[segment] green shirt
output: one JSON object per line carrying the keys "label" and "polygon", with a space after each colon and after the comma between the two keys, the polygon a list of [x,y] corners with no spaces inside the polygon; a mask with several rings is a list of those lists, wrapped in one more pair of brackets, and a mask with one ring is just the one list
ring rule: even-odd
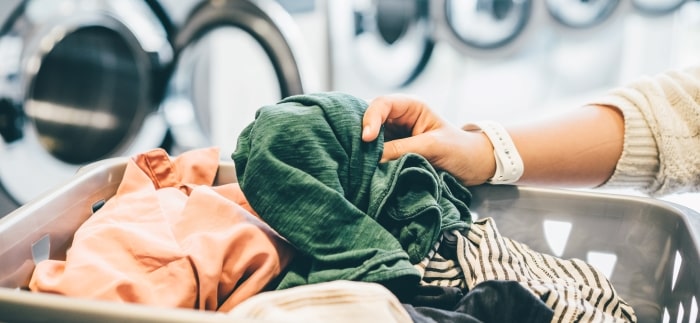
{"label": "green shirt", "polygon": [[383,131],[374,142],[366,143],[360,139],[363,114],[367,106],[366,102],[347,94],[332,92],[289,97],[274,105],[263,107],[257,111],[255,119],[239,136],[237,148],[232,155],[241,187],[252,208],[273,228],[301,252],[278,285],[278,289],[335,280],[351,280],[381,283],[396,292],[403,287],[416,285],[421,277],[413,265],[421,261],[438,240],[443,229],[467,229],[472,220],[468,206],[471,198],[470,192],[449,174],[435,170],[421,155],[409,154],[388,163],[379,163],[383,147]]}

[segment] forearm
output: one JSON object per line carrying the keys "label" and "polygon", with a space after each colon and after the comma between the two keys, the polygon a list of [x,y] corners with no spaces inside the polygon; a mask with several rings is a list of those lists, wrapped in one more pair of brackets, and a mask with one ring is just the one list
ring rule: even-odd
{"label": "forearm", "polygon": [[614,107],[598,106],[587,106],[566,111],[565,113],[525,125],[514,125],[507,127],[524,163],[524,172],[518,184],[533,185],[545,185],[575,187],[595,187],[605,182],[613,173],[622,152],[624,136],[624,120],[620,111]]}

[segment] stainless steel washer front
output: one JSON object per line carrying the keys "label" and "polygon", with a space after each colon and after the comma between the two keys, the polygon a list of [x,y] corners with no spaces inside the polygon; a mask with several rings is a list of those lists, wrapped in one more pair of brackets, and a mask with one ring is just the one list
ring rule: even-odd
{"label": "stainless steel washer front", "polygon": [[299,29],[289,13],[278,3],[272,0],[233,0],[223,1],[160,1],[175,24],[175,36],[173,40],[176,56],[174,67],[167,86],[161,108],[167,122],[172,138],[171,153],[176,154],[186,150],[212,145],[220,147],[222,158],[229,158],[235,147],[238,135],[254,118],[255,111],[263,105],[273,104],[283,97],[318,90],[318,84],[311,67]]}
{"label": "stainless steel washer front", "polygon": [[173,53],[163,26],[146,2],[138,0],[27,0],[21,4],[3,26],[0,36],[0,114],[5,121],[0,124],[3,139],[0,145],[0,181],[4,189],[20,205],[68,179],[81,165],[112,156],[129,154],[161,145],[167,129],[157,110],[162,90],[162,77],[173,58]]}
{"label": "stainless steel washer front", "polygon": [[435,23],[435,37],[441,41],[445,41],[465,55],[489,59],[507,57],[529,42],[531,37],[532,27],[532,22],[536,17],[536,1],[530,0],[482,0],[476,1],[444,0],[433,0],[431,4],[432,16]]}
{"label": "stainless steel washer front", "polygon": [[398,88],[402,88],[414,81],[423,71],[430,59],[434,46],[434,41],[430,35],[431,27],[429,23],[428,1],[422,0],[411,1],[399,0],[385,0],[363,1],[352,1],[355,20],[355,33],[352,48],[360,66],[369,75],[371,80],[378,81],[378,85]]}

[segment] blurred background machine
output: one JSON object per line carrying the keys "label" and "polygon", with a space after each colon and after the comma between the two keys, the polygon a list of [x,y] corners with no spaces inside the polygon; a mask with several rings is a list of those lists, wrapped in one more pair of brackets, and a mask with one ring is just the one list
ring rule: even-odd
{"label": "blurred background machine", "polygon": [[215,145],[221,147],[221,157],[229,160],[238,135],[254,118],[254,112],[262,105],[274,103],[280,99],[291,95],[321,90],[299,28],[287,10],[274,0],[257,1],[202,1],[160,0],[161,4],[176,30],[172,43],[177,56],[160,107],[169,128],[169,141],[165,144],[172,154],[199,147]]}
{"label": "blurred background machine", "polygon": [[260,105],[273,103],[283,97],[308,91],[315,87],[297,28],[289,13],[275,0],[235,1],[52,0],[3,2],[4,21],[0,43],[2,85],[0,89],[0,129],[3,139],[0,145],[0,216],[67,180],[81,166],[104,158],[127,155],[159,146],[175,154],[184,150],[211,145],[222,146],[222,159],[233,151],[237,135],[253,118],[253,113]]}
{"label": "blurred background machine", "polygon": [[163,78],[174,57],[163,22],[154,13],[148,2],[137,0],[112,1],[106,0],[30,0],[26,1],[2,1],[4,18],[0,40],[0,157],[0,182],[4,193],[3,209],[11,208],[13,203],[20,204],[36,197],[47,189],[57,185],[74,174],[79,166],[103,158],[134,153],[161,144],[167,129],[156,113]]}
{"label": "blurred background machine", "polygon": [[175,0],[5,0],[0,5],[0,216],[68,179],[80,166],[103,158],[127,155],[159,146],[175,154],[191,148],[220,145],[222,159],[228,159],[235,146],[237,134],[253,119],[256,108],[293,94],[331,90],[344,91],[367,99],[394,91],[417,95],[456,124],[479,119],[514,121],[528,115],[576,107],[586,99],[641,75],[699,63],[700,51],[700,1],[690,0]]}
{"label": "blurred background machine", "polygon": [[502,120],[517,119],[535,110],[550,108],[565,108],[584,98],[643,74],[656,73],[664,69],[697,63],[699,22],[697,1],[669,0],[432,0],[403,1],[399,0],[355,0],[351,1],[328,1],[332,87],[369,98],[392,91],[416,94],[456,122],[485,118]]}

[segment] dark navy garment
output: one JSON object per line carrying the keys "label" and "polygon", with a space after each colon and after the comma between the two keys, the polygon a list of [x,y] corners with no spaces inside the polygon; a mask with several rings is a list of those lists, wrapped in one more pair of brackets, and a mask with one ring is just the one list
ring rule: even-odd
{"label": "dark navy garment", "polygon": [[263,107],[257,111],[255,120],[240,134],[233,158],[241,188],[253,209],[300,252],[278,285],[279,289],[305,284],[336,280],[352,280],[382,283],[400,296],[417,285],[421,277],[413,265],[423,259],[438,239],[442,230],[468,228],[471,222],[469,206],[471,196],[469,191],[450,175],[436,170],[421,155],[409,154],[397,160],[379,164],[383,146],[383,132],[374,142],[366,143],[360,139],[363,115],[367,106],[366,102],[347,94],[332,92],[289,97],[274,105]]}
{"label": "dark navy garment", "polygon": [[462,289],[458,287],[427,285],[421,285],[416,288],[414,293],[407,302],[416,307],[430,307],[440,309],[452,310],[456,307],[458,302],[464,297],[464,293]]}
{"label": "dark navy garment", "polygon": [[[515,281],[500,281],[492,280],[479,283],[459,301],[452,310],[434,307],[420,306],[413,304],[404,304],[404,307],[415,322],[420,323],[438,323],[507,322],[538,323],[551,322],[554,311],[532,293],[519,283]],[[448,289],[448,299],[452,297],[451,293]]]}

